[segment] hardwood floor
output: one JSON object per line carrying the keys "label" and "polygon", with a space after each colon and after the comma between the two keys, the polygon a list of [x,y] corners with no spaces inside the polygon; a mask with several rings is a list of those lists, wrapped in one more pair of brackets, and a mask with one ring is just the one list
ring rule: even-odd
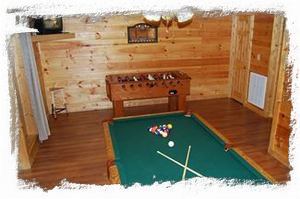
{"label": "hardwood floor", "polygon": [[[31,171],[24,171],[19,173],[19,177],[23,179],[35,180],[43,188],[50,189],[57,185],[62,179],[66,179],[71,182],[87,184],[95,184],[99,185],[108,184],[106,169],[106,158],[103,133],[101,122],[112,117],[112,110],[107,110],[71,113],[68,117],[65,115],[59,115],[57,120],[51,119],[50,123],[52,136],[48,140],[41,144]],[[249,158],[275,179],[280,182],[286,182],[289,178],[289,169],[268,154],[267,151],[271,126],[271,120],[263,118],[244,107],[235,101],[227,98],[209,100],[193,101],[188,103],[188,108],[200,115],[235,145],[240,148]],[[157,113],[167,111],[167,104],[125,108],[126,115],[135,115],[153,113]]]}

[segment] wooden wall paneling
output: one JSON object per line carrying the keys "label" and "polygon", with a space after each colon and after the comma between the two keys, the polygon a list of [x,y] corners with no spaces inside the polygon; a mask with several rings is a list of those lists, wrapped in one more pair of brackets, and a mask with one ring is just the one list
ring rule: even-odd
{"label": "wooden wall paneling", "polygon": [[[22,81],[22,77],[24,77],[24,73],[25,72],[20,69],[23,67],[21,60],[20,53],[20,48],[17,35],[15,35],[11,37],[11,38],[14,44],[13,44],[15,63],[13,70],[13,76],[12,78],[14,81],[16,91],[16,95],[18,107],[18,117],[19,121],[18,128],[18,169],[21,170],[26,170],[31,168],[29,153],[28,148],[26,142],[26,137],[27,137],[25,133],[28,127],[26,129],[24,114],[22,106],[20,90],[23,90],[22,87],[20,89],[20,81]],[[24,104],[25,107],[27,107],[28,104]],[[22,71],[23,73],[22,75],[19,71]],[[21,85],[24,86],[26,85]]]}
{"label": "wooden wall paneling", "polygon": [[232,24],[231,41],[230,51],[229,68],[229,74],[228,87],[229,93],[228,97],[232,97],[233,87],[232,83],[233,81],[233,70],[235,66],[236,57],[236,53],[237,39],[237,33],[238,17],[237,15],[233,15],[232,18]]}
{"label": "wooden wall paneling", "polygon": [[[20,98],[21,98],[19,94],[17,94],[17,98],[18,104],[19,110],[18,108],[19,116],[18,135],[18,169],[21,170],[27,170],[31,169],[33,163],[39,147],[37,135],[33,135],[27,134],[26,128],[28,124],[25,120],[25,116],[23,110],[23,106],[22,106]],[[17,91],[18,93],[18,88]]]}
{"label": "wooden wall paneling", "polygon": [[274,15],[270,14],[260,13],[262,14],[257,14],[255,15],[254,26],[252,46],[250,71],[263,75],[268,76],[268,70],[270,55],[270,50],[272,41],[272,37],[274,22]]}
{"label": "wooden wall paneling", "polygon": [[15,35],[15,37],[13,37],[15,47],[14,45],[15,53],[14,51],[15,62],[15,66],[16,84],[17,92],[20,98],[20,104],[18,105],[22,106],[22,108],[24,116],[24,123],[26,123],[25,130],[26,134],[29,135],[37,135],[37,131],[36,124],[34,117],[31,103],[29,90],[27,84],[27,80],[25,74],[24,64],[23,60],[23,56],[20,45],[18,35]]}
{"label": "wooden wall paneling", "polygon": [[18,127],[19,133],[18,135],[19,149],[18,157],[19,161],[19,170],[25,170],[30,169],[33,162],[38,149],[38,143],[36,122],[33,115],[28,88],[27,85],[27,80],[25,76],[23,57],[19,41],[18,35],[17,34],[12,37],[14,53],[14,57],[15,63],[14,61],[13,77],[15,85],[16,93],[18,108],[18,114],[19,112],[18,118],[19,123]]}
{"label": "wooden wall paneling", "polygon": [[[19,125],[19,136],[18,155],[18,166],[19,170],[26,170],[31,169],[31,163],[28,148],[26,142],[26,136],[24,132],[24,127],[23,125]],[[19,117],[22,118],[22,117],[21,113]]]}
{"label": "wooden wall paneling", "polygon": [[285,31],[283,35],[283,40],[281,50],[280,61],[280,65],[278,73],[278,78],[277,83],[278,85],[276,89],[276,99],[274,107],[274,113],[269,143],[268,152],[281,162],[287,166],[289,166],[288,153],[289,140],[289,136],[291,131],[290,124],[291,105],[290,96],[291,98],[289,87],[289,73],[286,60],[288,52],[288,44],[287,31]]}
{"label": "wooden wall paneling", "polygon": [[282,49],[283,35],[285,27],[284,23],[285,23],[284,17],[279,15],[275,15],[274,18],[272,37],[270,56],[269,58],[268,73],[267,88],[265,100],[265,109],[264,109],[266,118],[267,117],[271,117],[273,116],[274,106],[276,94],[276,88],[278,84],[277,85],[278,72],[280,65],[280,61],[281,53]]}
{"label": "wooden wall paneling", "polygon": [[43,66],[42,62],[43,58],[40,57],[44,55],[42,55],[40,49],[40,43],[43,42],[55,41],[59,40],[63,40],[73,38],[75,37],[75,33],[64,33],[60,34],[40,35],[32,35],[31,40],[32,38],[32,44],[35,58],[36,62],[37,69],[39,77],[40,87],[41,85],[41,90],[45,107],[46,114],[49,115],[49,107],[47,106],[48,102],[50,102],[47,96],[49,95],[49,90],[46,90],[44,76]]}
{"label": "wooden wall paneling", "polygon": [[[284,22],[283,17],[280,16],[261,13],[261,14],[252,15],[251,24],[246,25],[246,16],[234,16],[233,25],[231,49],[230,72],[229,88],[231,88],[231,97],[240,102],[253,111],[264,117],[272,117],[274,105],[277,82],[280,52],[282,39],[283,26]],[[265,100],[265,106],[263,110],[248,102],[249,72],[254,72],[268,77]],[[247,27],[249,31],[247,33]],[[249,53],[251,57],[248,57]]]}
{"label": "wooden wall paneling", "polygon": [[[228,96],[228,81],[231,27],[231,17],[211,17],[207,18],[199,16],[195,16],[192,23],[182,28],[177,27],[177,23],[173,23],[168,32],[162,23],[158,29],[158,43],[144,44],[127,44],[127,26],[143,22],[143,18],[140,14],[130,16],[105,16],[95,23],[90,23],[88,19],[83,20],[73,17],[64,18],[64,32],[75,32],[75,39],[59,40],[40,43],[40,52],[45,91],[54,86],[62,86],[65,88],[66,100],[68,104],[68,108],[70,112],[111,108],[111,104],[106,96],[104,76],[110,74],[138,72],[174,70],[179,70],[185,72],[192,77],[191,86],[191,95],[186,99],[191,100],[226,97]],[[152,104],[154,100],[140,100],[131,102],[124,102],[125,106],[131,106]],[[167,98],[155,99],[155,103],[166,103]],[[49,99],[47,104],[49,108]]]}
{"label": "wooden wall paneling", "polygon": [[76,37],[74,33],[62,33],[60,34],[56,34],[40,35],[32,35],[32,42],[42,42],[56,40],[67,39]]}
{"label": "wooden wall paneling", "polygon": [[[40,86],[41,86],[41,90],[43,98],[44,104],[47,104],[47,100],[45,88],[44,81],[44,75],[43,75],[41,59],[39,46],[39,42],[32,42],[33,49],[36,62],[37,69],[39,78]],[[49,111],[48,106],[45,106],[45,110],[47,115],[49,115]]]}
{"label": "wooden wall paneling", "polygon": [[[278,69],[278,60],[280,45],[282,37],[280,32],[282,32],[281,21],[280,17],[276,17],[276,20],[274,15],[270,14],[261,13],[261,14],[255,14],[254,25],[251,54],[250,67],[250,72],[254,72],[267,77],[267,85],[265,97],[265,105],[263,109],[260,108],[250,103],[246,100],[244,105],[253,111],[260,115],[264,117],[272,117],[273,106],[275,98],[275,92],[276,84]],[[275,63],[277,59],[277,64]]]}
{"label": "wooden wall paneling", "polygon": [[232,41],[230,63],[230,74],[231,72],[230,82],[229,86],[231,87],[231,92],[230,96],[244,105],[247,95],[247,89],[249,72],[252,41],[253,30],[254,20],[254,15],[237,15],[233,16],[233,20]]}

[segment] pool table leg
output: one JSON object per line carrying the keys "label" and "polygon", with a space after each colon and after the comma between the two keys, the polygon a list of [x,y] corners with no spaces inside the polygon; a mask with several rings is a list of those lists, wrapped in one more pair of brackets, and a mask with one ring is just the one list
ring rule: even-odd
{"label": "pool table leg", "polygon": [[121,101],[113,101],[113,105],[114,117],[120,117],[124,116],[124,110],[123,101],[119,100]]}

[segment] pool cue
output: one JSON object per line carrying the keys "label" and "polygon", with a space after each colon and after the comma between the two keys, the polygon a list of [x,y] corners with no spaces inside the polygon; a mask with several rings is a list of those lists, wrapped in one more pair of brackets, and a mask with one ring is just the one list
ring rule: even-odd
{"label": "pool cue", "polygon": [[184,168],[187,168],[185,169],[196,175],[199,177],[203,177],[203,175],[201,175],[201,174],[197,172],[192,169],[188,168],[190,167],[185,167],[184,165],[168,156],[159,151],[157,151],[157,153],[168,159],[178,165]]}
{"label": "pool cue", "polygon": [[191,147],[189,144],[188,151],[186,157],[185,166],[183,171],[182,180],[184,180],[186,175],[186,169],[188,164],[189,158]]}

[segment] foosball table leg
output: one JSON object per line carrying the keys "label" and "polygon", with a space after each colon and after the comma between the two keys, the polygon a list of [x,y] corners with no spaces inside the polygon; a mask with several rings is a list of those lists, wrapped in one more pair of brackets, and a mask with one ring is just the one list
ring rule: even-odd
{"label": "foosball table leg", "polygon": [[168,99],[168,110],[170,111],[174,111],[178,110],[178,106],[176,105],[178,105],[178,101],[177,96],[169,96]]}
{"label": "foosball table leg", "polygon": [[123,101],[113,101],[113,105],[114,117],[120,117],[124,116],[124,110]]}
{"label": "foosball table leg", "polygon": [[182,111],[186,111],[186,96],[184,95],[179,95],[178,97],[177,104],[178,110]]}

